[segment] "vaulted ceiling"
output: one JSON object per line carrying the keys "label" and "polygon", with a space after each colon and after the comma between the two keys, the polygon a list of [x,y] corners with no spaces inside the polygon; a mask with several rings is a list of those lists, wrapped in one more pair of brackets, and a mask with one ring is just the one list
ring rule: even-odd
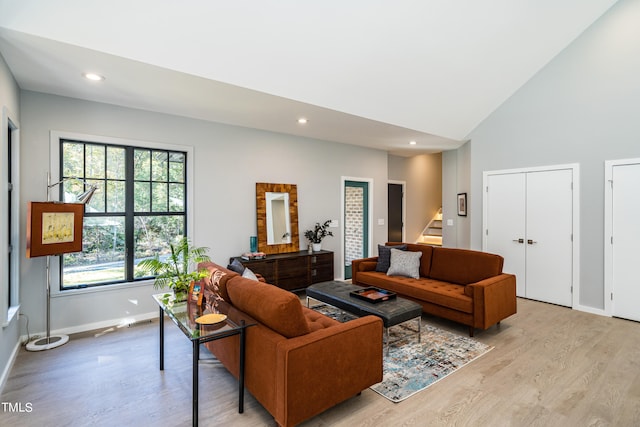
{"label": "vaulted ceiling", "polygon": [[[366,146],[405,156],[457,148],[480,123],[616,2],[612,0],[326,0],[321,2],[248,0],[244,1],[192,0],[183,3],[172,0],[57,0],[0,0],[0,51],[22,89],[337,142]],[[91,71],[107,78],[100,82],[88,82],[81,74]],[[306,125],[297,124],[299,116],[309,119]]]}

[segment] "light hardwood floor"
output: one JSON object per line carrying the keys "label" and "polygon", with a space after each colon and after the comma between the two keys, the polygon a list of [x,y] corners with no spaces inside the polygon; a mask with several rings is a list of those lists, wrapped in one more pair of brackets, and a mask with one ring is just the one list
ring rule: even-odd
{"label": "light hardwood floor", "polygon": [[[305,422],[304,426],[640,426],[640,324],[615,318],[608,318],[534,301],[518,299],[518,313],[486,331],[476,331],[476,339],[495,347],[492,351],[436,384],[396,405],[369,390]],[[165,372],[158,370],[158,322],[154,321],[143,325],[74,335],[66,345],[46,352],[32,353],[21,350],[0,399],[4,402],[31,404],[32,412],[16,413],[0,410],[0,426],[188,426],[191,422],[191,348],[189,342],[170,321],[166,322]],[[272,417],[247,393],[244,414],[238,414],[236,381],[204,351],[200,369],[200,423],[204,426],[276,426]],[[462,334],[468,333],[466,327],[424,315],[423,321]]]}

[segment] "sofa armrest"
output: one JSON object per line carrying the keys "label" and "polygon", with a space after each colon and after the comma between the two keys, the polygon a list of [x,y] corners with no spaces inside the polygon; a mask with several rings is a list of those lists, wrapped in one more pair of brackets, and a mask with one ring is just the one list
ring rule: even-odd
{"label": "sofa armrest", "polygon": [[382,362],[383,324],[380,318],[373,316],[366,316],[277,343],[277,362],[276,395],[287,397],[277,403],[276,420],[282,425],[291,425],[296,424],[360,392],[370,386],[382,381]]}
{"label": "sofa armrest", "polygon": [[474,310],[474,326],[485,329],[511,315],[516,313],[517,309],[516,286],[516,275],[504,273],[469,285],[468,284],[465,293],[473,298]]}
{"label": "sofa armrest", "polygon": [[352,284],[358,284],[357,276],[358,272],[365,271],[375,271],[378,259],[377,255],[376,257],[371,257],[362,259],[352,260]]}

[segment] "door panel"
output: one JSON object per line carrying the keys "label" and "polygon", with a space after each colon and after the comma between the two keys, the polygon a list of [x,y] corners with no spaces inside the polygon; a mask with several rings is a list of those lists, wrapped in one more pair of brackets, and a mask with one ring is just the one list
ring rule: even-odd
{"label": "door panel", "polygon": [[526,298],[567,306],[572,306],[572,252],[573,248],[572,237],[573,198],[572,193],[572,170],[555,170],[554,171],[532,172],[526,174],[527,188],[526,213],[526,251]]}
{"label": "door panel", "polygon": [[400,184],[388,183],[388,235],[387,239],[391,242],[403,242],[403,186]]}
{"label": "door panel", "polygon": [[638,277],[637,268],[640,251],[640,222],[638,214],[640,210],[640,192],[637,187],[640,182],[640,164],[614,166],[612,176],[613,181],[612,200],[612,220],[613,242],[612,248],[613,294],[613,315],[631,320],[640,321],[640,281]]}
{"label": "door panel", "polygon": [[488,204],[487,220],[486,251],[503,256],[504,262],[503,271],[516,275],[517,296],[526,297],[525,256],[526,252],[525,241],[526,236],[525,221],[525,174],[514,174],[492,175],[488,177],[487,206]]}

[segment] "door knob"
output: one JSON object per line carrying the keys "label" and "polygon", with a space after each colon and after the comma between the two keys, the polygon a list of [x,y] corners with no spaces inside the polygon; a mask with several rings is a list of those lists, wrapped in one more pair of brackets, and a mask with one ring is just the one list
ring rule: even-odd
{"label": "door knob", "polygon": [[530,245],[537,243],[538,242],[530,239],[526,241],[528,242],[527,243]]}
{"label": "door knob", "polygon": [[522,243],[524,243],[524,239],[522,238],[518,238],[520,239],[513,239],[513,242]]}

